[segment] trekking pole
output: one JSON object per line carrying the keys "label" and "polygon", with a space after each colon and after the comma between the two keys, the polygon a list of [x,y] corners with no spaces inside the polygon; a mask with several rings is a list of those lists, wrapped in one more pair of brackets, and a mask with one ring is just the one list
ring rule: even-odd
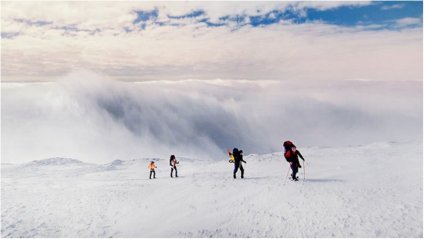
{"label": "trekking pole", "polygon": [[304,166],[303,164],[304,170],[303,168],[304,172],[304,182],[306,179],[305,180],[306,176],[306,169],[305,165],[306,165],[305,161],[303,159],[304,163]]}

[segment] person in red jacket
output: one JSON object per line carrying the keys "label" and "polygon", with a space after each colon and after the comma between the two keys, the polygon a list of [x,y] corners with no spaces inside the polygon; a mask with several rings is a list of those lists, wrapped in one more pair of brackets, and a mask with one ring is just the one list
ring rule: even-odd
{"label": "person in red jacket", "polygon": [[298,168],[301,168],[300,162],[298,157],[299,157],[304,161],[305,161],[304,157],[302,155],[296,147],[291,141],[285,141],[283,145],[285,150],[284,155],[286,159],[290,164],[290,166],[292,170],[292,175],[291,173],[292,180],[297,181],[298,181],[298,177],[296,175],[298,172]]}

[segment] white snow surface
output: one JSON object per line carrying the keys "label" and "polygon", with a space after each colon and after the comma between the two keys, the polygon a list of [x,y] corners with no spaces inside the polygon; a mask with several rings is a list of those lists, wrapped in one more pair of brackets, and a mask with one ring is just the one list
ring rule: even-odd
{"label": "white snow surface", "polygon": [[[422,143],[397,143],[391,142],[339,148],[300,148],[307,161],[299,173],[300,181],[294,182],[287,179],[288,165],[281,153],[245,156],[245,178],[232,179],[233,165],[226,159],[212,161],[188,159],[179,157],[179,178],[170,178],[169,173],[168,159],[147,159],[117,160],[103,165],[85,163],[74,159],[55,158],[35,161],[22,165],[2,165],[1,200],[1,237],[8,237],[423,237],[423,160]],[[151,160],[155,161],[158,167],[155,179],[149,180],[147,165]]]}

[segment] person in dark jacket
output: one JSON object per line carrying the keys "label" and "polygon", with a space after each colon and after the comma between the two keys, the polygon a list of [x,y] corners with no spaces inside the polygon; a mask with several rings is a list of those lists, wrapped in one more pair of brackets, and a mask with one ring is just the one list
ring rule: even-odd
{"label": "person in dark jacket", "polygon": [[292,180],[297,181],[298,181],[298,177],[296,175],[298,172],[298,168],[301,168],[300,162],[298,157],[299,157],[304,161],[305,161],[304,157],[302,155],[296,147],[291,141],[285,141],[284,144],[285,151],[284,155],[286,159],[290,164],[290,166],[292,170],[292,175],[291,173]]}
{"label": "person in dark jacket", "polygon": [[180,163],[176,160],[176,159],[175,155],[171,155],[170,160],[171,171],[170,175],[172,179],[173,175],[173,171],[175,170],[175,177],[178,177],[177,170],[177,169],[176,165]]}
{"label": "person in dark jacket", "polygon": [[233,176],[235,180],[236,178],[236,174],[239,168],[240,168],[241,174],[241,178],[244,178],[244,169],[241,162],[247,163],[243,159],[243,152],[241,149],[240,151],[236,148],[233,149],[234,163],[234,169]]}

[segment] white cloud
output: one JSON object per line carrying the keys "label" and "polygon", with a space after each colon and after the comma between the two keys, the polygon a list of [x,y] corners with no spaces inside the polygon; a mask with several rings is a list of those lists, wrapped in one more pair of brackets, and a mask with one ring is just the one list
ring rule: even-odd
{"label": "white cloud", "polygon": [[140,78],[161,78],[165,77],[184,78],[243,78],[300,79],[340,79],[363,78],[386,80],[418,80],[422,78],[421,61],[421,48],[422,34],[421,29],[413,29],[396,32],[388,31],[365,31],[325,25],[319,23],[296,25],[286,23],[262,28],[246,27],[232,32],[226,28],[166,27],[157,27],[144,31],[130,34],[120,33],[114,37],[104,32],[94,35],[63,36],[60,31],[47,31],[40,37],[21,36],[12,40],[2,40],[3,75],[15,75],[25,73],[33,75],[55,75],[66,72],[75,67],[84,67],[95,70],[100,70],[116,75],[140,76]]}
{"label": "white cloud", "polygon": [[344,6],[359,7],[368,5],[373,4],[372,1],[300,1],[295,3],[298,8],[312,8],[320,10],[327,10],[335,8]]}
{"label": "white cloud", "polygon": [[420,18],[414,18],[409,17],[405,18],[399,19],[393,22],[399,27],[403,27],[417,25],[422,25],[422,21],[424,21]]}
{"label": "white cloud", "polygon": [[[236,30],[224,27],[209,28],[188,18],[179,20],[184,26],[159,26],[152,23],[143,31],[131,24],[136,17],[135,9],[152,10],[159,9],[159,21],[168,14],[183,15],[199,9],[205,9],[207,16],[212,19],[227,15],[242,14],[254,15],[268,12],[272,9],[284,9],[288,7],[326,9],[344,5],[353,5],[370,4],[366,2],[353,3],[349,2],[272,2],[268,3],[247,2],[176,2],[168,3],[142,2],[73,2],[69,3],[53,2],[47,7],[44,3],[8,2],[2,5],[2,31],[21,32],[22,34],[12,39],[2,39],[2,77],[10,80],[12,76],[47,76],[58,75],[82,67],[128,78],[155,79],[207,78],[288,79],[347,79],[364,78],[386,80],[401,80],[405,79],[418,80],[422,78],[422,29],[414,29],[398,31],[371,31],[362,27],[348,28],[326,25],[320,22],[298,25],[285,21],[270,26],[254,28],[249,26]],[[52,21],[53,25],[35,26],[15,21],[15,17],[35,20]],[[90,31],[67,31],[62,28],[74,24],[79,29],[85,29]],[[410,24],[412,19],[403,19],[400,24]],[[122,31],[124,27],[133,30],[129,33]],[[96,28],[102,31],[91,34]]]}
{"label": "white cloud", "polygon": [[404,6],[404,4],[394,4],[392,5],[384,5],[380,8],[383,10],[387,10],[398,9],[402,9]]}

